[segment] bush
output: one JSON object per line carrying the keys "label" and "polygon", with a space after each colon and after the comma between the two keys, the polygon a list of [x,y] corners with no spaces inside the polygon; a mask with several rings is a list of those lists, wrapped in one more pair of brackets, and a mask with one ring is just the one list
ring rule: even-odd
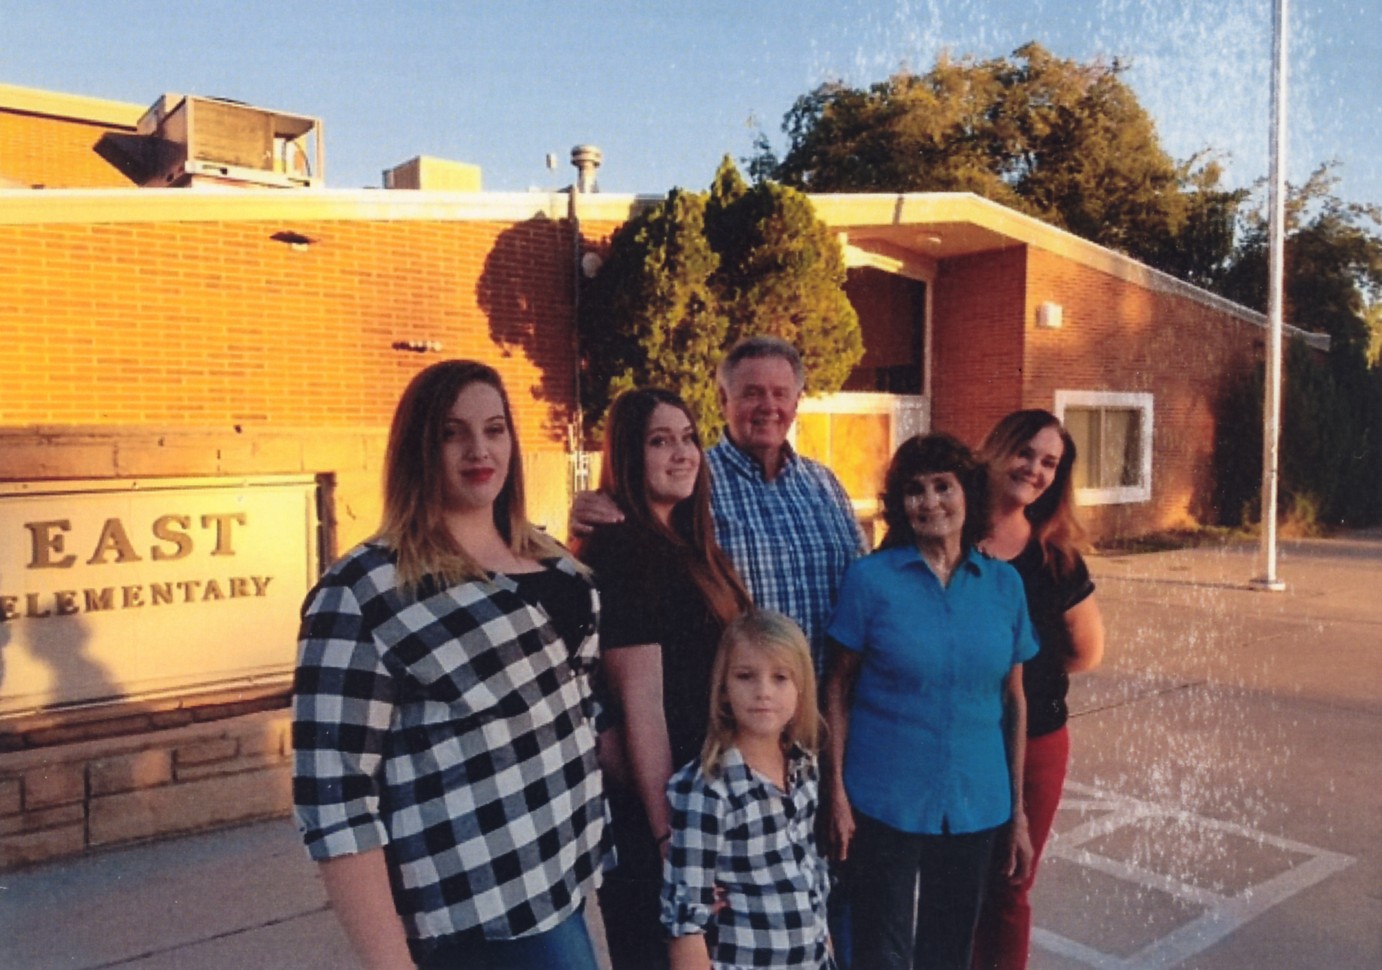
{"label": "bush", "polygon": [[[1285,354],[1279,465],[1278,513],[1302,534],[1314,534],[1327,525],[1369,525],[1382,519],[1382,441],[1382,367],[1356,373],[1348,365],[1349,358],[1322,358],[1302,341],[1292,341]],[[1217,523],[1232,527],[1246,526],[1260,520],[1264,367],[1259,365],[1227,381],[1218,400],[1214,457]]]}

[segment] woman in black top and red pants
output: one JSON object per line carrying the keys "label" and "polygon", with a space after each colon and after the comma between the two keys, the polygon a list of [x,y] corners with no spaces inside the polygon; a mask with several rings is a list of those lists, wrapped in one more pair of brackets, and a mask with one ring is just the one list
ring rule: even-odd
{"label": "woman in black top and red pants", "polygon": [[1034,855],[1028,878],[1014,883],[994,869],[976,933],[973,966],[982,970],[1021,970],[1027,966],[1031,924],[1029,895],[1059,802],[1069,757],[1066,698],[1070,674],[1095,668],[1103,657],[1104,633],[1091,579],[1080,552],[1085,534],[1075,515],[1071,471],[1076,458],[1075,444],[1053,413],[1034,409],[1010,413],[992,429],[979,450],[990,475],[990,534],[980,545],[987,554],[1009,562],[1022,575],[1029,611],[1039,644],[1039,654],[1023,666],[1023,683],[1027,706],[1027,738],[1021,810],[1026,818]]}
{"label": "woman in black top and red pants", "polygon": [[608,784],[618,865],[607,877],[599,895],[614,970],[654,970],[667,965],[667,951],[659,917],[662,864],[670,823],[665,787],[674,770],[697,757],[706,733],[712,663],[724,625],[751,605],[747,592],[715,540],[709,504],[709,477],[694,419],[684,402],[670,391],[651,388],[626,392],[615,401],[608,417],[601,486],[625,515],[621,524],[603,527],[578,546],[577,553],[595,572],[602,599],[601,641],[603,678],[612,715],[619,725],[600,742],[620,745],[628,771],[625,785]]}

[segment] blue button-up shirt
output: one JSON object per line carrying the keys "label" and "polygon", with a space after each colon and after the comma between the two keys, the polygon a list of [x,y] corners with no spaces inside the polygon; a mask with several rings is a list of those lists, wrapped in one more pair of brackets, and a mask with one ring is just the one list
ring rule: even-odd
{"label": "blue button-up shirt", "polygon": [[852,560],[868,551],[868,544],[854,516],[849,496],[831,471],[820,463],[799,456],[784,444],[784,465],[772,481],[765,479],[761,465],[726,438],[706,452],[712,479],[712,509],[718,542],[731,560],[757,606],[786,614],[801,626],[810,642],[818,676],[822,673],[825,633],[845,571]]}
{"label": "blue button-up shirt", "polygon": [[923,834],[976,832],[1006,823],[1012,814],[1011,783],[1003,725],[1005,680],[1013,668],[1038,652],[1019,574],[1009,565],[970,550],[956,567],[948,586],[942,585],[912,545],[884,550],[856,562],[847,573],[828,635],[847,649],[862,654],[851,710],[844,763],[844,785],[855,810],[900,831]]}

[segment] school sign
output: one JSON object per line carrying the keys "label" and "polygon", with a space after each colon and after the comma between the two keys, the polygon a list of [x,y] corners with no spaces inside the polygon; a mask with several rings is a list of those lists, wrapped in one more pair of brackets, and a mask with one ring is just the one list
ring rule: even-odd
{"label": "school sign", "polygon": [[74,705],[124,703],[146,698],[286,680],[292,670],[299,604],[317,573],[316,481],[310,476],[281,476],[229,481],[222,479],[0,483],[0,719]]}

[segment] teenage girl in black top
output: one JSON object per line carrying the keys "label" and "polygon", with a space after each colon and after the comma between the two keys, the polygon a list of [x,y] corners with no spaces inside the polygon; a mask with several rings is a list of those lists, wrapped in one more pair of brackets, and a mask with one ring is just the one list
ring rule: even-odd
{"label": "teenage girl in black top", "polygon": [[578,555],[595,570],[602,601],[601,640],[603,674],[611,707],[619,724],[612,741],[621,742],[628,773],[626,786],[609,785],[619,863],[599,893],[614,970],[645,970],[667,966],[666,948],[658,913],[663,858],[670,826],[665,787],[674,770],[697,757],[706,733],[712,663],[724,624],[751,606],[747,592],[715,540],[709,504],[709,476],[692,413],[676,394],[650,387],[626,392],[610,407],[600,487],[624,512],[624,522],[599,529],[577,548]]}

